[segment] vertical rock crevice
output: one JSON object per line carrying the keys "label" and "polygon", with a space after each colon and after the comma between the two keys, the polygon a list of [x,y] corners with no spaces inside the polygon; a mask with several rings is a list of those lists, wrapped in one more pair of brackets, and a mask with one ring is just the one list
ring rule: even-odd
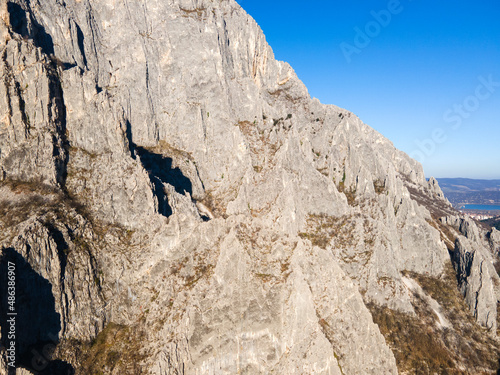
{"label": "vertical rock crevice", "polygon": [[[64,190],[67,171],[68,153],[69,144],[66,131],[66,110],[61,83],[60,70],[65,67],[53,56],[53,45],[52,38],[45,31],[43,27],[33,20],[31,14],[16,3],[8,2],[7,8],[11,26],[11,39],[6,44],[2,54],[2,68],[4,77],[5,99],[7,106],[4,110],[4,119],[12,130],[8,133],[11,139],[0,145],[0,167],[3,171],[4,178],[40,181],[54,185]],[[42,143],[43,149],[37,150]]]}

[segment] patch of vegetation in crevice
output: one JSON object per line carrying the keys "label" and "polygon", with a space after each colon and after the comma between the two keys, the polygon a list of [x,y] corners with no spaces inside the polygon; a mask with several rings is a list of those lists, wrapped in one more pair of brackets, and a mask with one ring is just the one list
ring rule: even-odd
{"label": "patch of vegetation in crevice", "polygon": [[268,288],[278,283],[285,283],[291,273],[291,257],[297,245],[297,241],[290,241],[286,236],[282,236],[275,232],[263,228],[257,225],[248,225],[244,223],[239,223],[236,227],[236,235],[239,242],[244,249],[249,258],[252,259],[252,264],[249,270],[254,280]]}
{"label": "patch of vegetation in crevice", "polygon": [[414,294],[412,302],[416,315],[411,315],[370,303],[366,304],[372,313],[374,321],[379,327],[381,332],[394,353],[400,372],[420,374],[448,374],[493,373],[498,370],[499,343],[491,337],[488,331],[476,323],[458,289],[454,270],[449,262],[440,278],[404,271],[403,275],[416,281],[422,288],[424,292],[437,302],[442,308],[440,312],[451,325],[447,327],[441,327],[437,322],[437,317],[434,311],[423,298]]}
{"label": "patch of vegetation in crevice", "polygon": [[380,179],[377,179],[373,181],[373,183],[374,189],[377,194],[383,194],[386,190],[385,183],[386,182]]}
{"label": "patch of vegetation in crevice", "polygon": [[310,240],[313,245],[321,248],[326,249],[332,239],[336,238],[336,246],[344,247],[354,245],[355,238],[352,235],[355,228],[354,221],[350,220],[348,216],[339,217],[335,217],[322,214],[317,215],[309,215],[307,219],[307,230],[298,234],[301,238]]}
{"label": "patch of vegetation in crevice", "polygon": [[434,219],[436,220],[439,218],[458,214],[458,212],[450,206],[449,206],[442,200],[437,198],[427,191],[418,190],[417,186],[411,183],[408,178],[403,177],[405,185],[408,190],[410,194],[411,199],[415,201],[420,205],[428,209]]}
{"label": "patch of vegetation in crevice", "polygon": [[215,217],[221,217],[226,218],[228,217],[226,213],[226,207],[222,199],[217,198],[214,193],[215,192],[210,191],[206,191],[205,196],[200,202],[201,203],[206,206]]}
{"label": "patch of vegetation in crevice", "polygon": [[75,198],[66,191],[38,181],[5,180],[0,182],[0,188],[9,189],[11,194],[0,200],[0,222],[7,228],[13,228],[31,217],[37,217],[48,228],[53,226],[56,222],[63,225],[67,228],[71,241],[85,248],[89,247],[88,243],[80,234],[88,225],[95,236],[94,241],[104,241],[106,234],[111,233],[124,245],[128,246],[132,244],[133,231],[118,224],[103,222],[94,217],[87,207],[80,203],[79,199]]}
{"label": "patch of vegetation in crevice", "polygon": [[0,200],[0,218],[7,226],[12,227],[26,220],[31,216],[37,215],[40,216],[50,212],[55,212],[57,216],[69,220],[68,216],[70,212],[74,212],[84,217],[89,218],[90,214],[79,202],[71,198],[65,191],[38,181],[29,181],[5,180],[0,183],[0,188],[8,188],[13,195],[9,198]]}
{"label": "patch of vegetation in crevice", "polygon": [[79,365],[76,368],[76,375],[96,374],[96,375],[113,373],[128,374],[139,374],[144,370],[142,363],[147,357],[144,346],[146,336],[142,320],[134,326],[130,326],[118,324],[111,322],[90,342],[83,342],[75,340],[71,340],[67,341],[63,344],[65,349],[72,351],[72,355]]}
{"label": "patch of vegetation in crevice", "polygon": [[338,191],[346,196],[348,204],[351,206],[353,206],[357,205],[356,198],[356,188],[351,187],[349,188],[345,187],[345,182],[346,176],[344,171],[342,182],[339,182],[338,189]]}
{"label": "patch of vegetation in crevice", "polygon": [[186,17],[187,18],[191,17],[195,18],[199,20],[202,20],[207,9],[204,7],[199,7],[192,9],[187,9],[182,7],[178,7],[182,13],[182,17]]}
{"label": "patch of vegetation in crevice", "polygon": [[367,306],[372,314],[374,322],[378,325],[380,330],[394,354],[399,371],[418,374],[451,373],[447,372],[454,367],[454,363],[447,349],[435,337],[426,325],[417,318],[405,313],[389,309],[388,307],[383,307],[370,303]]}

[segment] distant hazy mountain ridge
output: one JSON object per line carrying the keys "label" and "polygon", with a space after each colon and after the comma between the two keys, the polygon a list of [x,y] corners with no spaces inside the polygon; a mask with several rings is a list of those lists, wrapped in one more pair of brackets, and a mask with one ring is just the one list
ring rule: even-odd
{"label": "distant hazy mountain ridge", "polygon": [[445,195],[453,205],[471,204],[500,205],[500,180],[487,180],[477,179],[455,178],[439,178],[437,179],[442,190]]}

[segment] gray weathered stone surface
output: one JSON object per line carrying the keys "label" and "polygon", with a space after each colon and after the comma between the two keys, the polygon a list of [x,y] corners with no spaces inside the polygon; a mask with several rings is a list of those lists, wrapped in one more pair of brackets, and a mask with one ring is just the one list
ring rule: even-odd
{"label": "gray weathered stone surface", "polygon": [[[449,225],[457,231],[458,235],[452,257],[457,273],[460,289],[467,303],[478,322],[494,332],[498,329],[497,310],[497,305],[500,298],[500,279],[495,269],[494,263],[498,258],[498,254],[494,251],[495,247],[496,230],[494,228],[488,235],[471,219],[453,216],[442,219]],[[490,248],[489,244],[493,244],[493,248]]]}
{"label": "gray weathered stone surface", "polygon": [[[0,151],[2,254],[22,259],[55,300],[44,313],[53,317],[59,344],[55,356],[82,374],[96,366],[104,373],[199,374],[269,373],[290,374],[397,374],[396,360],[367,307],[371,303],[415,316],[414,299],[424,293],[405,274],[414,273],[439,279],[450,262],[446,239],[434,220],[437,212],[452,212],[435,179],[426,182],[422,167],[350,112],[312,99],[289,65],[276,60],[257,23],[234,1],[177,0],[136,2],[69,0],[65,2],[16,0],[2,3],[0,25],[2,62]],[[488,264],[494,259],[477,227],[459,224],[454,259],[462,279],[461,290],[479,324],[496,329],[497,274]],[[27,347],[43,340],[48,332],[42,330],[23,343]],[[442,311],[433,298],[423,296],[435,311]],[[491,247],[498,243],[496,231],[490,237]],[[116,338],[122,334],[128,335],[125,345]],[[122,353],[119,363],[108,355]],[[470,253],[475,253],[472,267],[468,262]],[[445,224],[455,228],[458,221]]]}

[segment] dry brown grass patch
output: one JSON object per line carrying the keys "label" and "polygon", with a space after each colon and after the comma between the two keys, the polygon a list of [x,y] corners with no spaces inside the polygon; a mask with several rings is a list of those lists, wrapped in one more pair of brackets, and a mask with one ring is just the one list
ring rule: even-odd
{"label": "dry brown grass patch", "polygon": [[144,345],[145,333],[141,321],[135,327],[117,324],[110,322],[98,335],[96,338],[89,343],[78,343],[74,342],[71,346],[78,348],[76,354],[80,361],[80,365],[75,374],[105,374],[109,373],[136,374],[142,373],[142,369],[141,362],[148,357],[144,351]]}

